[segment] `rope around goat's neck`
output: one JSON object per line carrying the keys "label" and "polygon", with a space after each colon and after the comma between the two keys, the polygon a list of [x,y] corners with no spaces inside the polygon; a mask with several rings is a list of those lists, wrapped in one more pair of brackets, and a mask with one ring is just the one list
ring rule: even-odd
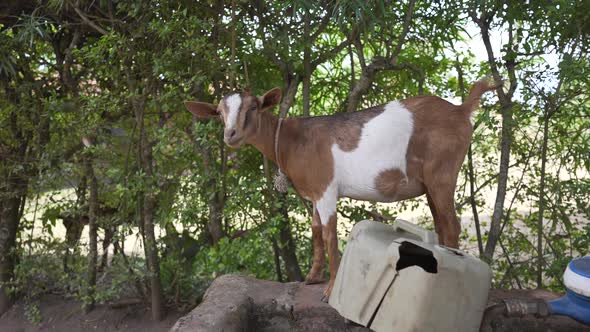
{"label": "rope around goat's neck", "polygon": [[285,119],[280,117],[279,118],[277,128],[275,132],[274,144],[275,156],[276,162],[280,173],[282,173],[282,168],[279,161],[278,149],[279,147],[279,136],[282,123],[282,121]]}
{"label": "rope around goat's neck", "polygon": [[276,162],[278,169],[277,173],[274,178],[274,186],[277,191],[283,193],[287,193],[290,184],[289,180],[286,175],[282,171],[282,169],[279,160],[278,147],[279,149],[279,139],[280,129],[282,124],[283,118],[279,118],[277,128],[275,134],[274,147],[275,145],[275,156]]}

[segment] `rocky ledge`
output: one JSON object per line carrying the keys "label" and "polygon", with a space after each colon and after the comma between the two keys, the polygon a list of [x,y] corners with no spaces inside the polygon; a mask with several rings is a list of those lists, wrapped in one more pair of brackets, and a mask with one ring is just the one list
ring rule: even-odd
{"label": "rocky ledge", "polygon": [[[320,301],[324,285],[306,285],[302,283],[282,283],[262,280],[236,275],[225,275],[216,279],[207,291],[201,304],[176,322],[171,331],[175,332],[202,331],[359,331],[371,331],[366,328],[347,321],[326,303]],[[492,332],[517,331],[590,331],[590,327],[564,316],[552,316],[544,318],[529,317],[515,318],[504,317],[501,310],[487,310],[480,331]],[[491,290],[488,302],[490,308],[503,299],[552,299],[560,296],[559,294],[538,290]]]}

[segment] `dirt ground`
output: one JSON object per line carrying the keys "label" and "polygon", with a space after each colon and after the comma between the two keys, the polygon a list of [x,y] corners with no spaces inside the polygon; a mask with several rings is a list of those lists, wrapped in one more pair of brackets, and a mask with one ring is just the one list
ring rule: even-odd
{"label": "dirt ground", "polygon": [[118,331],[135,332],[168,331],[183,313],[169,310],[164,320],[157,322],[151,321],[150,312],[142,305],[132,305],[115,309],[105,305],[98,305],[94,310],[87,314],[83,312],[80,301],[64,298],[58,295],[46,295],[38,301],[38,306],[41,317],[40,324],[32,324],[25,313],[26,307],[24,302],[18,302],[0,318],[0,332],[7,332],[58,331],[62,332],[75,331]]}

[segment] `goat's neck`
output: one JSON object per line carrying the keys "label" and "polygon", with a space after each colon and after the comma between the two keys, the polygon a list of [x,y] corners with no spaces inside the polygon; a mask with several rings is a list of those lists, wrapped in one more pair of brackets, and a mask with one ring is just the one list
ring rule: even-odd
{"label": "goat's neck", "polygon": [[[256,133],[246,142],[251,144],[255,147],[268,159],[278,165],[275,153],[275,136],[278,124],[278,117],[268,112],[260,112],[258,115],[258,125]],[[279,150],[280,160],[283,160],[284,154],[280,147],[281,144],[286,142],[281,142],[279,137]],[[283,122],[281,129],[281,138],[283,129],[285,129],[285,122]],[[283,168],[284,165],[280,164]]]}

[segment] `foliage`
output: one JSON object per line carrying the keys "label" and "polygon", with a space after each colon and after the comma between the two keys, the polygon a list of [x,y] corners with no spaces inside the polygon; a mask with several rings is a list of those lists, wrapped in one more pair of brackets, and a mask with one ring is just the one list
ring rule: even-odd
{"label": "foliage", "polygon": [[[291,116],[331,114],[345,110],[354,89],[365,78],[371,81],[358,101],[360,107],[421,94],[434,94],[456,101],[476,79],[491,73],[490,59],[476,57],[481,37],[472,15],[487,23],[497,47],[494,60],[501,64],[501,75],[516,83],[514,98],[509,105],[512,114],[511,153],[500,241],[492,263],[495,287],[531,287],[542,272],[544,288],[562,291],[561,275],[569,259],[587,254],[590,247],[589,201],[590,141],[588,29],[588,1],[535,2],[473,1],[394,2],[388,1],[231,1],[62,1],[34,2],[29,11],[0,16],[0,210],[19,209],[15,222],[0,218],[0,236],[11,225],[17,225],[15,242],[0,237],[0,256],[14,259],[14,271],[4,283],[11,293],[29,300],[47,292],[64,292],[85,301],[106,302],[141,293],[125,293],[138,284],[146,290],[153,275],[143,249],[151,244],[122,248],[127,255],[114,255],[94,286],[87,283],[86,232],[79,243],[68,243],[63,233],[63,213],[88,214],[85,161],[91,160],[98,181],[99,211],[114,210],[97,218],[101,241],[109,227],[115,229],[113,241],[121,247],[144,234],[144,199],[155,196],[154,216],[159,272],[165,301],[196,305],[210,281],[222,273],[241,273],[259,278],[284,280],[290,264],[284,251],[291,250],[305,274],[312,256],[308,210],[294,191],[282,200],[269,187],[261,154],[250,146],[235,152],[223,146],[219,122],[194,120],[181,104],[185,99],[218,102],[226,93],[246,87],[258,95],[275,86],[296,91],[291,104],[281,108]],[[478,255],[469,186],[477,190],[473,198],[485,244],[497,186],[504,110],[494,96],[487,96],[476,116],[472,143],[474,179],[469,178],[467,162],[462,168],[456,194],[457,212],[463,217],[462,247]],[[338,204],[342,242],[354,223],[366,218],[386,220],[409,215],[429,229],[433,227],[425,199],[421,198],[388,205],[344,200]],[[33,322],[41,320],[37,305],[31,304],[26,316]],[[62,257],[75,246],[68,272],[63,272]],[[304,103],[306,79],[310,82],[310,109]],[[542,147],[546,137],[547,167],[543,172]],[[86,298],[85,287],[97,287],[93,299]],[[284,234],[292,236],[295,246],[290,250]],[[407,25],[403,24],[411,6],[416,5]],[[537,253],[537,238],[542,237],[542,253]],[[221,227],[221,235],[211,230],[215,225]],[[539,255],[543,259],[541,272],[537,265]],[[543,234],[536,228],[541,217]],[[153,159],[146,164],[146,150]],[[94,142],[87,148],[82,139]],[[287,208],[288,216],[278,213]]]}

